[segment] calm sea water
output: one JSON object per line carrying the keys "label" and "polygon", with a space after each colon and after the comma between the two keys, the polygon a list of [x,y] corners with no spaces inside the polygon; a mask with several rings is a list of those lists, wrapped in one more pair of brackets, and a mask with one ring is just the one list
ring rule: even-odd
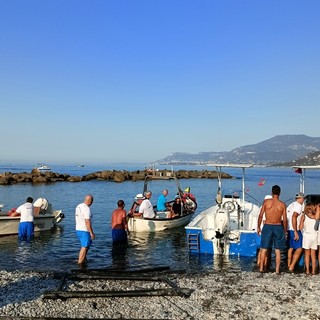
{"label": "calm sea water", "polygon": [[[255,266],[255,259],[233,258],[215,258],[211,256],[197,255],[189,255],[186,244],[186,237],[184,228],[175,229],[157,233],[130,234],[128,248],[122,252],[112,250],[111,233],[111,213],[116,207],[117,200],[121,199],[125,201],[127,211],[131,206],[134,196],[143,191],[143,181],[117,183],[105,181],[89,181],[87,182],[73,183],[61,182],[43,185],[22,184],[7,186],[0,186],[0,202],[6,205],[5,209],[10,209],[23,203],[28,195],[34,198],[45,197],[50,201],[55,209],[62,209],[66,217],[60,226],[50,231],[41,233],[30,243],[19,243],[16,236],[0,237],[0,269],[11,270],[52,270],[59,271],[77,268],[76,262],[79,249],[79,245],[74,228],[74,212],[76,205],[83,201],[85,194],[89,193],[93,194],[95,199],[91,209],[94,215],[93,226],[96,238],[88,254],[88,268],[128,267],[145,266],[169,266],[174,269],[186,269],[192,271],[209,271],[222,268],[232,270],[252,270]],[[294,194],[299,191],[299,175],[290,168],[252,168],[246,170],[246,191],[261,203],[265,195],[270,193],[272,185],[277,184],[281,186],[282,190],[281,199],[289,204],[293,199]],[[217,180],[193,179],[179,180],[182,188],[190,187],[192,193],[196,196],[198,204],[197,214],[209,206],[213,205],[217,188]],[[127,170],[131,171],[145,168],[137,165],[118,165],[104,166],[88,166],[81,168],[74,166],[51,166],[53,172],[81,175],[105,169]],[[158,180],[149,182],[149,188],[153,193],[152,202],[155,203],[163,188],[167,188],[169,192],[169,198],[175,194],[177,190],[176,184],[173,180],[163,181]],[[311,170],[306,173],[306,193],[320,193],[320,171]],[[223,181],[223,191],[241,189],[241,170],[232,168],[223,170],[236,178]],[[25,165],[0,165],[0,172],[30,172],[32,167]],[[173,169],[214,170],[209,167],[183,167]],[[262,186],[258,186],[262,178],[266,183]]]}

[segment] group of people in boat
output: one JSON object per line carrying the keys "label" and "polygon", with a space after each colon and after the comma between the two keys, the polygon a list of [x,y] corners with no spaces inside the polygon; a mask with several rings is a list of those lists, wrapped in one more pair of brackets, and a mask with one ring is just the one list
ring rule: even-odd
{"label": "group of people in boat", "polygon": [[[320,269],[320,232],[319,228],[320,214],[320,203],[306,203],[304,206],[305,198],[303,192],[298,192],[295,196],[295,201],[288,206],[279,199],[281,189],[278,185],[272,186],[272,196],[266,196],[259,214],[257,230],[258,234],[261,235],[261,244],[257,262],[261,273],[266,271],[270,264],[272,247],[275,251],[275,270],[278,275],[280,273],[281,253],[286,251],[287,255],[287,266],[289,271],[293,273],[304,252],[304,266],[306,274],[316,275],[317,257]],[[310,261],[311,263],[311,271],[310,268]]]}
{"label": "group of people in boat", "polygon": [[145,191],[144,194],[137,194],[133,204],[127,215],[124,209],[125,204],[123,200],[118,200],[117,204],[118,208],[113,211],[112,216],[112,239],[114,245],[127,243],[128,225],[128,219],[136,217],[139,218],[147,218],[152,219],[157,218],[157,216],[160,212],[165,215],[165,219],[171,219],[179,216],[184,214],[184,204],[183,200],[187,201],[186,195],[182,196],[178,194],[175,196],[175,200],[171,203],[167,201],[168,189],[163,189],[161,194],[158,198],[156,206],[153,206],[150,200],[152,196],[152,191]]}
{"label": "group of people in boat", "polygon": [[129,218],[130,217],[156,218],[158,212],[163,212],[166,214],[166,218],[173,218],[182,215],[184,209],[183,202],[183,198],[179,194],[175,196],[175,200],[172,204],[167,201],[168,190],[164,188],[157,201],[157,205],[154,207],[149,199],[153,196],[151,191],[145,191],[144,194],[137,194],[134,201],[133,205],[128,213]]}

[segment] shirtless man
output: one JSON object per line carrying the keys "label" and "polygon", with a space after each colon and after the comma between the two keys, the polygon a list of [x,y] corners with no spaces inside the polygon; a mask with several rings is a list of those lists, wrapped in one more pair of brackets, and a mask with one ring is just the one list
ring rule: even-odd
{"label": "shirtless man", "polygon": [[123,200],[120,200],[117,202],[118,208],[113,211],[112,216],[112,236],[113,244],[126,244],[127,242],[127,234],[126,230],[128,229],[126,217],[126,212],[124,209],[125,204]]}
{"label": "shirtless man", "polygon": [[[261,232],[261,261],[265,260],[268,249],[272,249],[273,243],[275,248],[276,262],[276,273],[279,274],[280,272],[281,255],[281,251],[285,248],[287,232],[287,224],[286,207],[285,203],[279,200],[281,189],[278,185],[272,186],[272,199],[266,199],[263,204],[259,215],[258,222],[257,233],[260,235]],[[265,213],[265,223],[263,227],[262,232],[260,227],[262,222],[263,217],[263,213]],[[260,263],[260,272],[265,272],[265,265]]]}

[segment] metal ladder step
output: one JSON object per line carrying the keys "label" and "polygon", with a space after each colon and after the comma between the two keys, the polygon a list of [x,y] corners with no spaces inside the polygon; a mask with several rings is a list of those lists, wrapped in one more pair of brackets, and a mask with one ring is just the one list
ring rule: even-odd
{"label": "metal ladder step", "polygon": [[188,240],[188,246],[189,250],[194,250],[199,251],[199,236],[198,232],[197,234],[191,234],[189,233],[187,238]]}

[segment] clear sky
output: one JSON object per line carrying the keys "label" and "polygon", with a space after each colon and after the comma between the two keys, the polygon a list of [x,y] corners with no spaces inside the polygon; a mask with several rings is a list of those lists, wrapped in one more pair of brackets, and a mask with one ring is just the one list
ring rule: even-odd
{"label": "clear sky", "polygon": [[320,1],[316,0],[225,0],[86,0],[0,0],[0,137],[1,161],[68,162],[86,163],[129,162],[152,162],[175,152],[229,151],[240,146],[257,143],[281,134],[304,134],[314,137],[320,136],[319,126],[320,114]]}

